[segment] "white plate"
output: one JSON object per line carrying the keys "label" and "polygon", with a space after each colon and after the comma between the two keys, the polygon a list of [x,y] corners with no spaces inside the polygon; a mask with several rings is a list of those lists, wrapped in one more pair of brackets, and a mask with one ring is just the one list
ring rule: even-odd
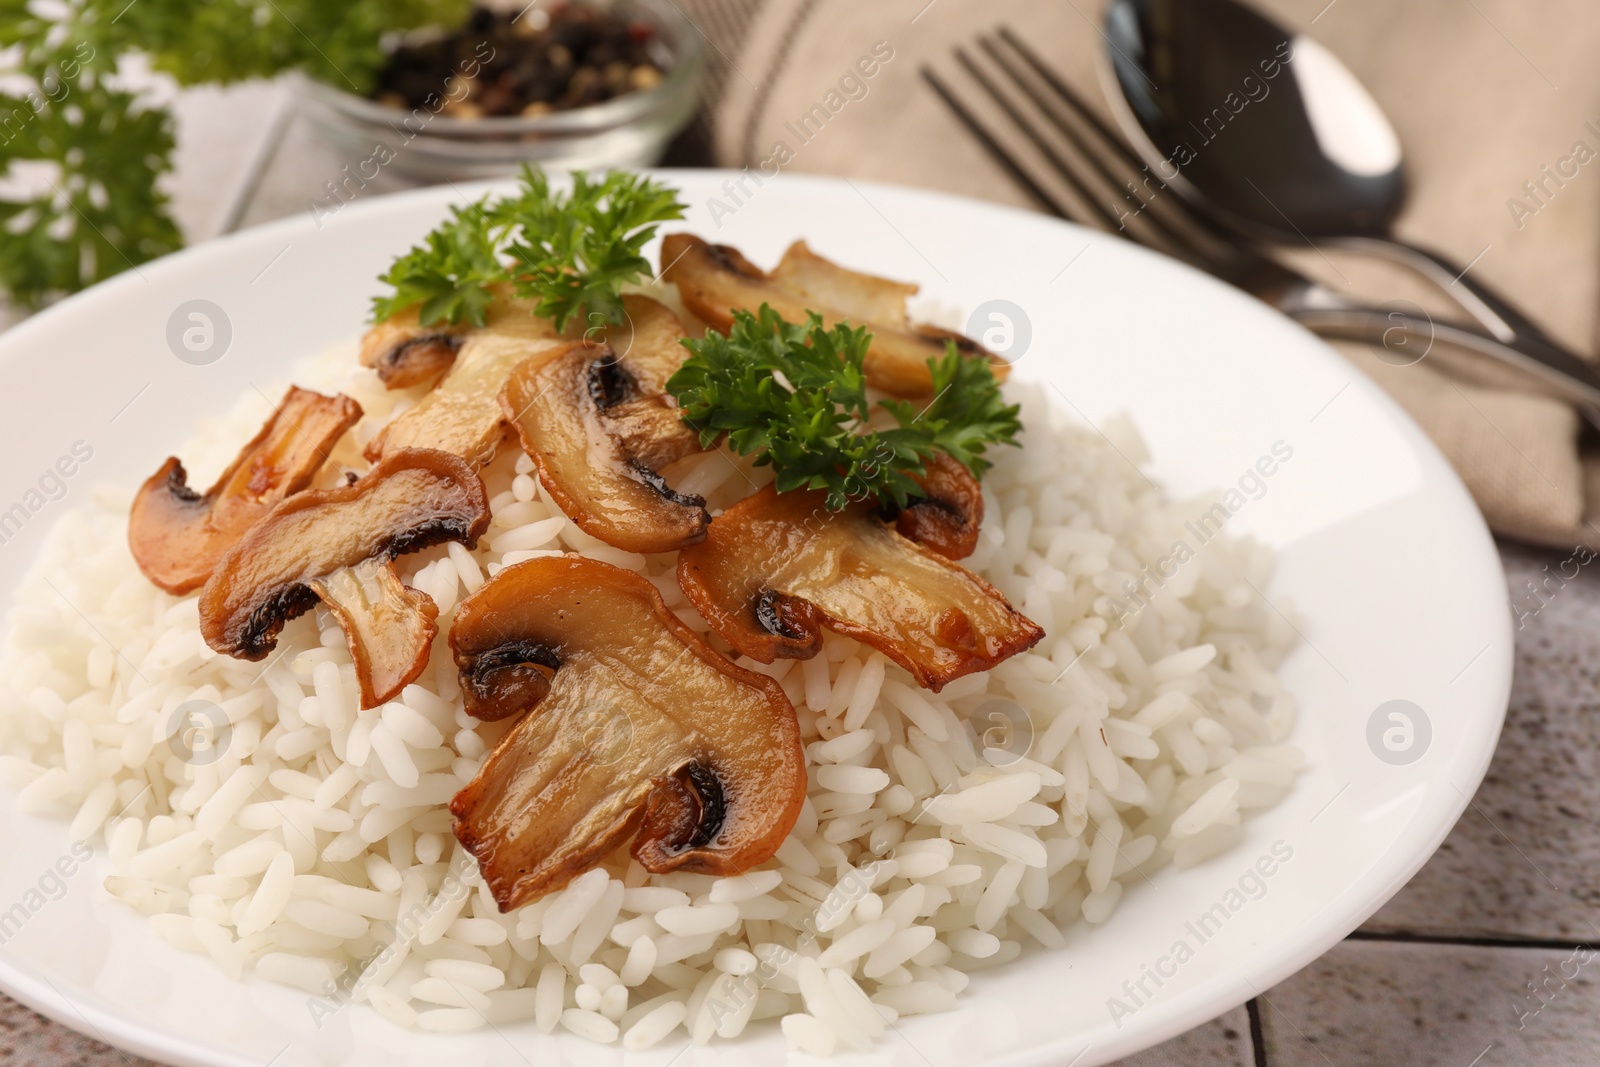
{"label": "white plate", "polygon": [[[1477,510],[1436,449],[1375,385],[1308,333],[1226,286],[1121,240],[1012,210],[922,192],[804,177],[733,186],[727,173],[672,173],[692,207],[686,227],[770,263],[799,235],[820,253],[892,277],[920,280],[930,305],[967,313],[996,298],[1024,308],[1033,334],[1017,373],[1050,382],[1090,422],[1129,410],[1155,453],[1154,474],[1179,495],[1233,484],[1280,440],[1294,453],[1227,525],[1272,543],[1282,562],[1267,593],[1303,612],[1305,641],[1282,671],[1303,709],[1293,740],[1309,754],[1309,768],[1282,806],[1248,820],[1246,843],[1193,871],[1164,870],[1129,893],[1108,924],[1073,927],[1066,951],[1038,952],[976,978],[953,1013],[902,1021],[874,1053],[848,1063],[1096,1065],[1156,1043],[1221,1014],[1309,963],[1363,921],[1421,866],[1453,824],[1488,767],[1509,692],[1512,645],[1501,567]],[[137,484],[188,436],[199,414],[229,408],[246,388],[280,379],[292,361],[359,333],[378,274],[462,196],[441,188],[349,206],[334,216],[294,218],[210,243],[118,277],[0,336],[1,513],[20,500],[80,440],[95,454],[0,552],[0,592],[9,593],[49,525],[100,481]],[[678,1057],[683,1041],[638,1056],[519,1026],[459,1037],[401,1032],[365,1009],[347,1009],[318,1028],[305,995],[255,980],[228,982],[206,960],[176,952],[103,891],[100,861],[71,877],[0,950],[0,988],[57,1020],[146,1056],[182,1065],[662,1063]],[[63,823],[20,816],[0,792],[0,916],[39,884],[68,847]],[[167,342],[169,317],[191,299],[221,307],[232,330],[226,355],[205,367],[178,360]],[[1368,743],[1369,719],[1389,700],[1412,701],[1432,722],[1425,755],[1403,766],[1380,760]],[[736,1046],[689,1050],[678,1065],[776,1063],[786,1059],[782,1036],[767,1026]],[[1293,854],[1266,878],[1250,873],[1275,848]],[[1204,941],[1195,924],[1217,904]],[[1181,940],[1193,954],[1178,965],[1171,954]]]}

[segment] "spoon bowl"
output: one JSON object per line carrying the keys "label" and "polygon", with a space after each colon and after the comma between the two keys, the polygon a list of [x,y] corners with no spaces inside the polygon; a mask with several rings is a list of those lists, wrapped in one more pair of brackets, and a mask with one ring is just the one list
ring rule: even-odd
{"label": "spoon bowl", "polygon": [[1121,125],[1151,174],[1205,214],[1251,240],[1283,244],[1322,244],[1389,259],[1422,274],[1502,342],[1525,339],[1559,347],[1538,325],[1443,254],[1394,238],[1391,229],[1407,198],[1407,180],[1399,138],[1380,106],[1347,66],[1310,36],[1292,32],[1238,0],[1112,0],[1105,17],[1106,94]]}
{"label": "spoon bowl", "polygon": [[1397,134],[1369,93],[1342,63],[1316,41],[1293,34],[1235,0],[1113,0],[1105,19],[1112,73],[1145,142],[1142,154],[1162,181],[1187,184],[1237,227],[1269,240],[1386,235],[1406,198],[1406,178]]}

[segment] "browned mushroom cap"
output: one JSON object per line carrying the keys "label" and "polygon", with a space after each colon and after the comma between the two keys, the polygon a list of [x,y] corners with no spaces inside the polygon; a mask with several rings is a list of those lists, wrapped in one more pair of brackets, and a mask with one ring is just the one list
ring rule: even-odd
{"label": "browned mushroom cap", "polygon": [[624,317],[620,324],[607,326],[596,336],[592,331],[588,338],[591,344],[608,344],[636,378],[641,392],[662,397],[670,403],[672,399],[665,391],[666,382],[681,366],[690,353],[681,343],[687,335],[680,319],[669,307],[654,299],[638,294],[627,294],[622,297]]}
{"label": "browned mushroom cap", "polygon": [[666,390],[666,383],[690,355],[682,343],[687,335],[679,318],[670,308],[648,297],[630,294],[623,297],[625,321],[589,338],[590,344],[608,344],[614,357],[598,385],[602,392],[597,400],[608,433],[620,439],[632,460],[655,470],[703,450],[697,433],[683,423],[677,401]]}
{"label": "browned mushroom cap", "polygon": [[675,283],[686,306],[711,326],[726,333],[731,327],[733,310],[757,311],[764,302],[789,322],[805,322],[808,311],[820,314],[828,327],[841,321],[868,328],[874,335],[863,366],[869,385],[898,396],[923,396],[931,391],[932,381],[927,360],[943,357],[947,339],[972,358],[987,358],[997,378],[1005,379],[1009,364],[966,336],[933,327],[910,325],[903,302],[917,287],[848,270],[813,254],[801,241],[792,246],[774,272],[763,272],[732,247],[710,244],[688,233],[665,236],[661,250],[662,278]]}
{"label": "browned mushroom cap", "polygon": [[552,332],[542,337],[482,329],[469,335],[462,345],[456,361],[442,381],[417,404],[391,421],[366,447],[366,456],[374,461],[393,452],[410,448],[431,448],[450,452],[479,465],[490,460],[505,431],[499,396],[512,372],[525,361],[550,359],[582,342],[563,341]]}
{"label": "browned mushroom cap", "polygon": [[379,557],[368,559],[306,583],[334,615],[345,634],[355,665],[363,709],[375,708],[393,699],[420,675],[428,662],[437,632],[438,607],[430,596],[402,584],[390,559]]}
{"label": "browned mushroom cap", "polygon": [[508,285],[496,286],[494,297],[486,312],[484,326],[437,324],[424,327],[420,322],[420,305],[405,309],[369,329],[362,340],[360,358],[363,365],[373,369],[389,389],[400,389],[435,381],[452,366],[467,337],[480,331],[537,341],[552,338],[555,334],[548,321],[534,314],[535,304],[517,297]]}
{"label": "browned mushroom cap", "polygon": [[129,520],[129,545],[142,572],[158,587],[179,596],[202,586],[221,556],[281,498],[297,493],[309,485],[338,439],[362,417],[361,405],[344,395],[329,397],[307,390],[291,387],[270,420],[203,497],[189,489],[185,469],[178,458],[171,458],[143,485],[133,503]]}
{"label": "browned mushroom cap", "polygon": [[612,331],[616,344],[578,347],[542,365],[531,361],[518,368],[507,384],[501,403],[526,452],[535,460],[541,482],[564,513],[589,535],[626,550],[647,553],[673,551],[703,538],[710,519],[702,498],[681,495],[670,489],[658,471],[667,464],[702,450],[698,435],[682,422],[677,406],[664,391],[664,382],[688,354],[676,341],[684,335],[675,314],[658,303],[641,297],[627,297],[628,325]]}
{"label": "browned mushroom cap", "polygon": [[[462,604],[450,638],[466,692],[477,692],[480,704],[497,705],[505,695],[534,707],[502,740],[473,781],[452,800],[456,836],[476,858],[502,912],[559,889],[633,837],[632,855],[651,873],[685,870],[731,877],[771,857],[793,827],[806,795],[806,772],[795,713],[778,684],[721,658],[668,610],[655,588],[642,576],[595,560],[567,556],[538,558],[505,569]],[[548,672],[548,682],[531,688],[525,679]]]}
{"label": "browned mushroom cap", "polygon": [[247,533],[220,562],[201,593],[199,608],[202,635],[210,647],[223,654],[246,660],[261,660],[272,650],[284,623],[313,606],[318,596],[314,583],[322,582],[346,612],[360,601],[333,575],[372,559],[388,559],[453,539],[473,547],[491,519],[484,487],[470,465],[459,457],[436,450],[396,451],[356,483],[334,489],[305,491],[280,503]]}
{"label": "browned mushroom cap", "polygon": [[451,367],[470,327],[442,325],[424,327],[419,322],[418,308],[410,308],[370,328],[361,341],[360,362],[372,369],[389,389],[401,389],[434,381]]}
{"label": "browned mushroom cap", "polygon": [[976,549],[984,513],[984,507],[980,483],[962,463],[941,452],[927,462],[925,475],[916,478],[924,495],[912,501],[896,516],[896,529],[902,535],[952,560],[966,559]]}
{"label": "browned mushroom cap", "polygon": [[777,657],[810,658],[820,650],[822,625],[873,646],[912,673],[920,684],[935,691],[962,675],[987,670],[1041,640],[1044,630],[1015,610],[997,590],[963,567],[899,535],[876,516],[870,503],[856,503],[839,512],[828,512],[822,491],[777,493],[769,486],[715,518],[704,541],[681,552],[678,568],[679,585],[701,614],[737,651],[767,664]]}

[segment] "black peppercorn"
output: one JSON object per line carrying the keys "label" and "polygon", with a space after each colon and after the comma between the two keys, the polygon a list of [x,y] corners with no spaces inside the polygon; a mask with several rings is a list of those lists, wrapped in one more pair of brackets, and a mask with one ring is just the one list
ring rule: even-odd
{"label": "black peppercorn", "polygon": [[653,28],[583,2],[564,2],[511,14],[476,8],[463,28],[441,37],[406,42],[397,47],[379,78],[372,97],[388,106],[407,109],[425,106],[428,98],[450,93],[453,87],[466,82],[474,86],[469,107],[458,105],[447,110],[454,117],[534,116],[599,103],[627,93],[654,89],[666,73]]}

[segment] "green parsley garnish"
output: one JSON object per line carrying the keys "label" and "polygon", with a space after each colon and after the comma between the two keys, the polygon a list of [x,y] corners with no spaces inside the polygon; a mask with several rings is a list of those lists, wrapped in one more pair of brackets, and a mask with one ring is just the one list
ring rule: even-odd
{"label": "green parsley garnish", "polygon": [[678,198],[677,191],[636,174],[613,170],[596,184],[583,172],[574,172],[571,194],[552,192],[543,173],[524,168],[524,194],[501,204],[498,217],[517,227],[518,240],[509,248],[518,295],[537,300],[537,312],[561,328],[581,312],[615,323],[622,321],[621,286],[651,275],[651,265],[640,251],[654,236],[660,222],[683,218],[684,205]]}
{"label": "green parsley garnish", "polygon": [[[944,451],[980,476],[991,464],[982,456],[989,445],[1016,445],[1020,408],[1005,404],[993,372],[984,360],[965,357],[951,343],[942,358],[928,360],[934,384],[934,400],[922,405],[902,400],[869,401],[863,363],[872,336],[864,329],[841,324],[828,329],[814,312],[803,325],[788,323],[765,304],[757,315],[737,310],[729,334],[709,331],[703,340],[684,342],[693,354],[666,384],[707,447],[725,433],[732,449],[776,470],[776,490],[826,489],[828,507],[837,511],[853,500],[875,497],[902,507],[921,491],[913,476],[925,474],[927,460]],[[877,407],[889,413],[897,426],[877,430],[866,428]]]}
{"label": "green parsley garnish", "polygon": [[553,190],[542,170],[524,166],[520,192],[490,203],[488,197],[464,209],[458,208],[418,246],[399,258],[381,279],[395,290],[393,295],[374,299],[376,322],[418,304],[422,324],[482,324],[495,285],[509,282],[519,295],[536,302],[536,313],[551,319],[560,330],[576,317],[614,323],[622,321],[621,287],[651,273],[641,250],[654,236],[660,222],[684,217],[677,191],[640,175],[615,170],[594,181],[584,172],[574,172],[571,192]]}
{"label": "green parsley garnish", "polygon": [[471,12],[470,0],[137,0],[75,0],[48,4],[11,0],[0,2],[0,206],[0,292],[26,306],[37,306],[182,247],[183,241],[162,185],[172,166],[175,122],[156,94],[137,94],[117,75],[134,55],[183,84],[230,83],[297,70],[342,90],[365,94],[390,59],[385,41],[392,35],[423,26],[460,26]]}
{"label": "green parsley garnish", "polygon": [[487,197],[465,208],[452,208],[451,218],[427,235],[422,246],[415,247],[397,259],[382,280],[394,288],[393,296],[374,298],[374,320],[384,320],[413,305],[420,305],[419,315],[422,325],[469,322],[476,326],[484,325],[487,308],[493,298],[489,286],[509,280],[507,272],[496,255],[496,225],[489,215]]}

